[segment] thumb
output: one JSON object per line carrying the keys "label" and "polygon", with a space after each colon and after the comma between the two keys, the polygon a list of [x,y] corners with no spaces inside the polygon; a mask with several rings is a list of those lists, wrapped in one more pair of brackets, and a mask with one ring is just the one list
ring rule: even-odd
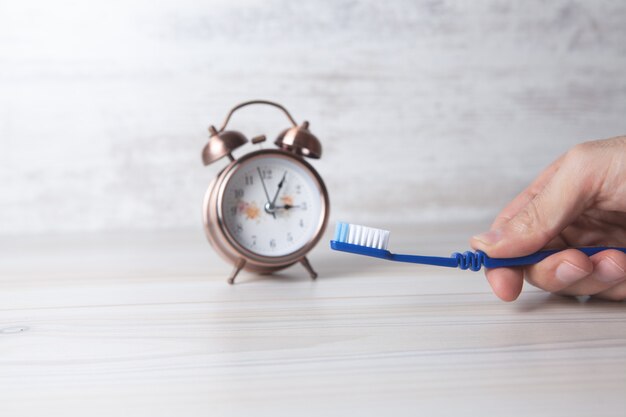
{"label": "thumb", "polygon": [[482,250],[490,256],[499,258],[525,256],[541,249],[579,216],[588,206],[592,198],[594,189],[593,183],[584,179],[593,177],[585,175],[584,168],[579,166],[574,169],[570,169],[564,164],[539,192],[506,221],[499,223],[496,228],[471,238],[471,246],[475,249]]}

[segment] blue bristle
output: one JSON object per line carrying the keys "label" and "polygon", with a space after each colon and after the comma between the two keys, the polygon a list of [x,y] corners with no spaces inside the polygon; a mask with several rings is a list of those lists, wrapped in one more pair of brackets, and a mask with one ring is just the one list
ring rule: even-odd
{"label": "blue bristle", "polygon": [[334,240],[338,241],[342,241],[343,232],[347,225],[345,224],[347,223],[339,222],[338,221],[335,231],[335,236]]}
{"label": "blue bristle", "polygon": [[335,231],[333,240],[338,241],[339,239],[341,229],[342,225],[342,223],[338,222],[335,228]]}
{"label": "blue bristle", "polygon": [[341,231],[339,240],[342,242],[346,242],[347,240],[348,232],[349,228],[349,224],[345,223],[342,223]]}
{"label": "blue bristle", "polygon": [[335,241],[344,242],[348,239],[347,238],[349,228],[349,224],[342,222],[338,222],[335,231],[335,235],[334,239]]}

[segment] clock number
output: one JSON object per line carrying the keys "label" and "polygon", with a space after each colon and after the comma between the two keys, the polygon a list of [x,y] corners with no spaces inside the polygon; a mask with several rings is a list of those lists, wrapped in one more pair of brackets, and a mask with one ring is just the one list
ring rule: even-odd
{"label": "clock number", "polygon": [[272,180],[272,170],[270,169],[266,169],[268,170],[261,170],[261,175],[262,179]]}
{"label": "clock number", "polygon": [[243,197],[244,193],[243,189],[235,189],[234,192],[235,198],[240,199]]}
{"label": "clock number", "polygon": [[299,221],[299,225],[302,229],[304,227],[304,223],[303,219],[300,219]]}
{"label": "clock number", "polygon": [[245,175],[245,184],[246,186],[255,184],[254,183],[254,177],[251,175]]}
{"label": "clock number", "polygon": [[275,249],[276,247],[276,241],[275,239],[271,239],[269,243],[270,247],[270,248]]}
{"label": "clock number", "polygon": [[231,216],[235,216],[237,212],[237,206],[233,206],[231,207],[230,208],[230,212]]}
{"label": "clock number", "polygon": [[237,234],[241,234],[243,230],[243,228],[241,224],[237,224],[236,227],[236,232]]}
{"label": "clock number", "polygon": [[306,202],[302,202],[300,205],[300,208],[304,211],[306,211],[308,207],[307,208],[307,204]]}
{"label": "clock number", "polygon": [[257,237],[256,235],[252,235],[251,237],[252,241],[252,246],[256,246],[257,241]]}
{"label": "clock number", "polygon": [[293,237],[291,233],[289,231],[287,234],[287,241],[291,243],[292,241],[293,243]]}
{"label": "clock number", "polygon": [[297,185],[296,185],[295,189],[295,193],[299,195],[300,193],[301,195],[301,185],[299,184]]}

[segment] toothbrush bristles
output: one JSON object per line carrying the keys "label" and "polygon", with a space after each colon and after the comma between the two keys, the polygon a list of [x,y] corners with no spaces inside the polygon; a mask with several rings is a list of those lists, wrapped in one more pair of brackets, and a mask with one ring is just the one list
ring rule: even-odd
{"label": "toothbrush bristles", "polygon": [[386,230],[373,228],[364,226],[341,222],[338,222],[336,227],[335,236],[335,240],[339,242],[369,247],[378,249],[387,250],[390,232]]}

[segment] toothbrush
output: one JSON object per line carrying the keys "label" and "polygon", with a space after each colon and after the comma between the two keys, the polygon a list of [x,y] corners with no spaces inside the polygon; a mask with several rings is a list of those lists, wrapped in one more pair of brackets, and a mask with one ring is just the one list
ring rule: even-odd
{"label": "toothbrush", "polygon": [[[337,222],[334,239],[330,243],[331,248],[335,250],[384,259],[392,261],[431,265],[456,268],[466,270],[479,271],[481,267],[490,268],[522,266],[534,264],[562,250],[544,250],[526,256],[513,258],[491,258],[482,251],[458,253],[454,253],[449,257],[443,257],[397,254],[387,251],[390,231],[341,222]],[[582,247],[577,249],[589,256],[608,249],[613,249],[626,253],[626,248],[614,247]]]}

